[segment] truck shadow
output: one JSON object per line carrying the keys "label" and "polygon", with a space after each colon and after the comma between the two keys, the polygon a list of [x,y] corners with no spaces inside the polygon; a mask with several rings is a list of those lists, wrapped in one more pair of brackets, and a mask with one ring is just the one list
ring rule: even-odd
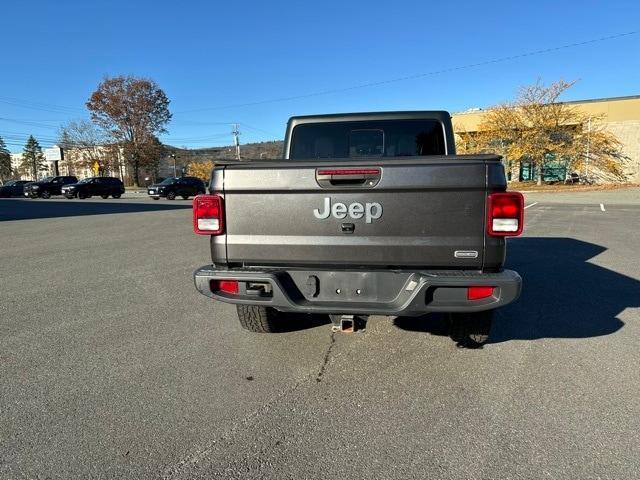
{"label": "truck shadow", "polygon": [[142,201],[133,202],[127,199],[111,200],[89,200],[79,201],[62,199],[53,200],[0,199],[0,221],[26,220],[33,219],[93,215],[131,213],[183,209],[192,209],[192,201],[187,201],[178,203],[158,202],[153,203]]}
{"label": "truck shadow", "polygon": [[304,330],[330,324],[331,322],[329,315],[315,314],[304,314],[288,312],[281,312],[279,315],[279,320],[277,328],[273,333],[286,333]]}
{"label": "truck shadow", "polygon": [[[605,251],[605,247],[569,238],[525,238],[509,240],[506,268],[518,271],[523,278],[523,292],[518,301],[497,311],[489,343],[499,343],[511,340],[533,340],[545,338],[587,338],[609,335],[621,329],[625,324],[616,316],[626,309],[640,306],[640,281],[589,262],[594,257]],[[448,325],[445,315],[437,314],[418,317],[398,317],[393,321],[396,327],[406,330],[425,332],[435,335],[448,335]]]}

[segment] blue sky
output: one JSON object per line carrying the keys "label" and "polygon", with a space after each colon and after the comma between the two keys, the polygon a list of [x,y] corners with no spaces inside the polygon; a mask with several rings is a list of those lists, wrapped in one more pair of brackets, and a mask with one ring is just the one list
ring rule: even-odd
{"label": "blue sky", "polygon": [[265,1],[261,2],[179,1],[59,1],[9,2],[3,5],[0,33],[0,134],[14,152],[20,151],[28,135],[33,133],[43,146],[54,144],[58,127],[70,119],[89,118],[83,104],[104,76],[126,74],[153,78],[169,96],[174,117],[162,141],[178,146],[200,147],[230,144],[231,122],[241,123],[242,143],[281,138],[287,118],[292,115],[352,111],[435,109],[459,111],[510,99],[520,85],[561,79],[580,81],[565,95],[566,100],[640,94],[640,34],[498,63],[324,95],[243,106],[239,105],[302,95],[431,72],[632,31],[640,29],[640,1],[501,1],[493,2],[401,1]]}

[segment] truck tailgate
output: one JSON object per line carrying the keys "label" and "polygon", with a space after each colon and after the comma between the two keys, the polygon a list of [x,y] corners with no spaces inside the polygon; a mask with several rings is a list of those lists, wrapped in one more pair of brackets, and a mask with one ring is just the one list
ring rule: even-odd
{"label": "truck tailgate", "polygon": [[[224,194],[226,221],[225,241],[227,260],[230,264],[294,266],[321,265],[377,267],[481,268],[484,254],[485,209],[487,190],[487,159],[483,157],[448,156],[444,157],[414,157],[408,160],[375,158],[353,161],[320,161],[254,162],[250,164],[226,165],[212,180],[211,188]],[[354,175],[341,176],[339,170],[353,169]]]}

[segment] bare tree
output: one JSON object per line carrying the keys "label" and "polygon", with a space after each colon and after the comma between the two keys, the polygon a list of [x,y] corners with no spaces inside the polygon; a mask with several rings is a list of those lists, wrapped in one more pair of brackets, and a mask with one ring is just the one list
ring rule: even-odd
{"label": "bare tree", "polygon": [[91,113],[92,120],[101,127],[119,144],[124,148],[127,160],[133,168],[133,175],[134,185],[138,186],[140,168],[145,165],[149,158],[144,152],[159,134],[166,132],[165,126],[171,120],[171,114],[168,109],[169,101],[165,94],[153,80],[128,76],[119,76],[103,80],[86,104]]}
{"label": "bare tree", "polygon": [[65,153],[65,160],[71,171],[79,169],[86,169],[97,170],[97,174],[101,175],[105,174],[110,170],[115,170],[115,164],[117,157],[117,153],[109,142],[109,139],[101,129],[91,122],[86,120],[69,121],[68,123],[60,127],[58,144],[62,147]]}

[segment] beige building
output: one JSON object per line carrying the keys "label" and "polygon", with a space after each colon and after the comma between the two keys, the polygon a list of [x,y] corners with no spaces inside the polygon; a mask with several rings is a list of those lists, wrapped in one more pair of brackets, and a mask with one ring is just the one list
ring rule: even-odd
{"label": "beige building", "polygon": [[[640,182],[640,95],[565,102],[577,107],[585,113],[594,117],[604,115],[602,122],[607,129],[617,136],[623,145],[623,153],[628,158],[624,166],[624,172],[628,181],[635,182]],[[455,129],[473,132],[477,130],[485,112],[479,108],[465,112],[453,113],[452,118]],[[523,173],[521,168],[519,174],[522,180]]]}
{"label": "beige building", "polygon": [[[80,179],[95,176],[111,176],[122,179],[127,185],[133,181],[130,177],[131,169],[125,160],[121,149],[116,149],[99,146],[86,149],[65,149],[64,154],[64,159],[57,162],[58,171],[56,172],[55,162],[45,161],[46,168],[40,172],[36,181],[48,176],[61,175],[74,175]],[[140,181],[143,185],[159,178],[173,176],[173,157],[166,156],[159,159],[157,167],[153,172],[148,168],[142,168],[140,172]],[[32,180],[31,172],[22,170],[22,153],[13,153],[11,159],[13,178],[24,180]],[[180,175],[181,165],[179,161],[176,167],[177,175]],[[99,158],[100,162],[94,160]]]}

